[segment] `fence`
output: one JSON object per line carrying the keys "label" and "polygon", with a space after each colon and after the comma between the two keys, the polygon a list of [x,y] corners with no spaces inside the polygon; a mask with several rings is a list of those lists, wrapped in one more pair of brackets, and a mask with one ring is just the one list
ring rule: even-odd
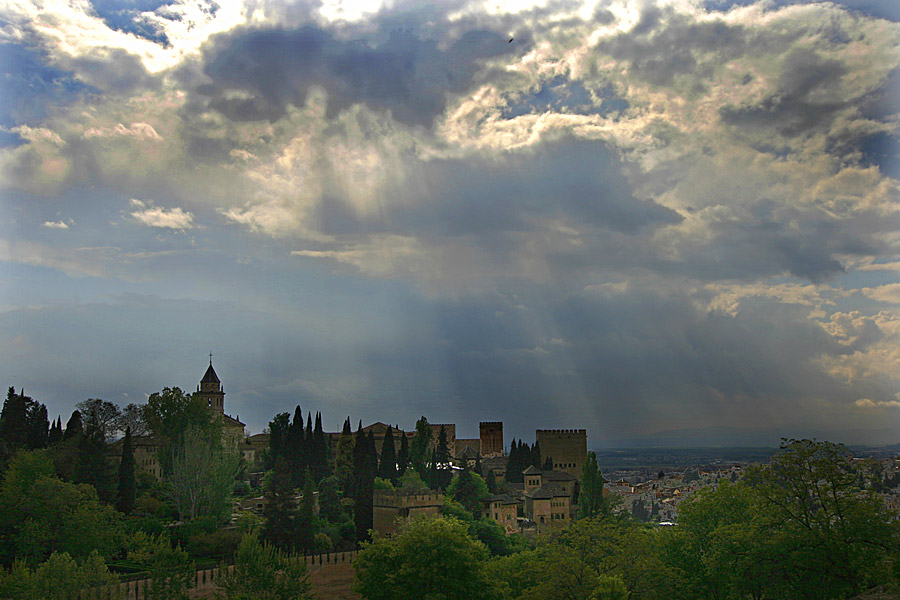
{"label": "fence", "polygon": [[[333,600],[359,598],[351,591],[353,580],[352,562],[358,551],[349,551],[305,556],[298,560],[305,560],[313,587],[321,600]],[[152,584],[150,579],[135,579],[122,582],[116,586],[103,586],[81,591],[80,600],[146,600],[149,596]],[[224,572],[230,572],[234,566],[219,566],[198,570],[194,574],[193,585],[190,590],[190,595],[195,598],[211,596],[217,589],[216,582]]]}

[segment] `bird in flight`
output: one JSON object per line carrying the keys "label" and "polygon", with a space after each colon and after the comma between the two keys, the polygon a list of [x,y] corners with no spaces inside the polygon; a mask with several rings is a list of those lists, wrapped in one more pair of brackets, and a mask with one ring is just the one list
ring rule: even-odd
{"label": "bird in flight", "polygon": [[511,43],[514,39],[515,38],[510,38],[508,42],[509,43]]}

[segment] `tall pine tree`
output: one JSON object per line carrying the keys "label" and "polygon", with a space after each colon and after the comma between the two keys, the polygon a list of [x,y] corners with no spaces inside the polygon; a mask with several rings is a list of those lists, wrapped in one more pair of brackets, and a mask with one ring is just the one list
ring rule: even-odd
{"label": "tall pine tree", "polygon": [[116,509],[122,513],[129,514],[133,509],[136,495],[135,476],[135,465],[130,426],[126,428],[122,449],[122,455],[118,472],[118,487],[116,501]]}

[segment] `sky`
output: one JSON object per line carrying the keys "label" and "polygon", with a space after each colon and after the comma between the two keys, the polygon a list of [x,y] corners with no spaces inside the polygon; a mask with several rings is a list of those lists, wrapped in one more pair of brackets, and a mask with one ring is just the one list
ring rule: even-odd
{"label": "sky", "polygon": [[607,0],[308,2],[273,0],[6,0],[0,6],[0,376],[66,421],[77,402],[98,397],[124,406],[173,385],[193,392],[211,359],[226,391],[226,410],[259,433],[279,411],[322,411],[326,429],[338,430],[345,417],[412,427],[418,417],[457,425],[457,437],[477,437],[478,421],[504,421],[506,436],[533,440],[535,428],[585,428],[592,447],[671,430],[750,431],[765,437],[818,435],[841,443],[900,443],[900,6],[893,0]]}

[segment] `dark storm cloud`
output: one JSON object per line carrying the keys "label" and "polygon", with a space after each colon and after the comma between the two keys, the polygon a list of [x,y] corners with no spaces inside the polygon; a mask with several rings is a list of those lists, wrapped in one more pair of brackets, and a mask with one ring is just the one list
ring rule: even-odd
{"label": "dark storm cloud", "polygon": [[848,106],[845,101],[833,99],[842,77],[847,73],[847,68],[837,60],[825,59],[810,49],[795,49],[786,57],[782,74],[779,81],[778,90],[768,96],[757,105],[740,107],[728,106],[720,108],[720,114],[726,123],[744,126],[773,126],[782,134],[788,136],[800,135],[812,129],[827,129],[838,111]]}
{"label": "dark storm cloud", "polygon": [[119,94],[135,94],[145,90],[158,90],[161,84],[159,78],[153,76],[148,73],[139,57],[122,49],[109,48],[95,50],[78,58],[61,61],[74,71],[78,72],[80,77],[94,87],[104,92]]}
{"label": "dark storm cloud", "polygon": [[235,120],[276,120],[285,114],[288,105],[302,106],[311,86],[322,86],[328,93],[328,116],[332,117],[355,103],[362,103],[376,110],[389,110],[398,121],[408,124],[428,126],[445,109],[447,93],[460,93],[469,88],[476,79],[480,60],[523,51],[522,45],[507,44],[506,36],[490,31],[467,31],[445,49],[441,49],[436,40],[419,38],[407,31],[396,30],[380,43],[371,45],[361,40],[344,41],[321,29],[309,26],[294,30],[275,30],[246,32],[218,40],[208,52],[204,72],[213,81],[195,91],[208,99],[208,106]]}
{"label": "dark storm cloud", "polygon": [[743,54],[753,40],[743,27],[732,26],[718,21],[699,23],[671,11],[651,6],[643,11],[639,21],[632,30],[603,41],[596,46],[596,51],[630,62],[630,74],[643,79],[655,85],[669,85],[678,74],[701,74],[709,69],[704,58],[698,63],[698,52],[714,52],[714,61],[718,63]]}
{"label": "dark storm cloud", "polygon": [[363,218],[354,219],[351,210],[334,197],[322,203],[321,221],[323,232],[330,234],[379,231],[408,235],[452,237],[471,234],[490,237],[507,232],[532,231],[541,226],[535,222],[543,218],[562,218],[574,223],[627,234],[635,234],[642,230],[679,222],[681,218],[677,213],[651,201],[636,198],[622,173],[620,160],[601,142],[563,139],[489,160],[479,157],[422,162],[416,176],[401,189],[390,190],[389,194],[408,195],[410,202],[399,202],[395,208],[388,208],[380,221]]}

